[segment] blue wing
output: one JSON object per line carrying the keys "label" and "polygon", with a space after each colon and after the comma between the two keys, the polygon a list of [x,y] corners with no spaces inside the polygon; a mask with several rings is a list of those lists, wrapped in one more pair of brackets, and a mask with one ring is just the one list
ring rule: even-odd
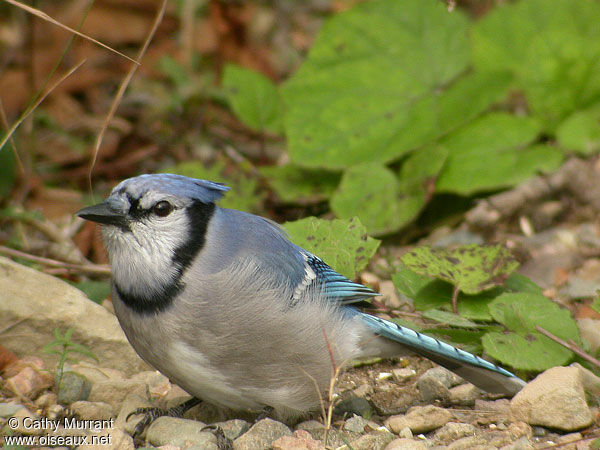
{"label": "blue wing", "polygon": [[320,287],[323,291],[327,299],[333,302],[341,304],[348,304],[363,301],[380,294],[365,286],[350,280],[335,271],[319,258],[305,251],[300,251],[304,261],[304,276],[297,286],[293,296],[293,300],[297,299],[304,290],[309,287]]}

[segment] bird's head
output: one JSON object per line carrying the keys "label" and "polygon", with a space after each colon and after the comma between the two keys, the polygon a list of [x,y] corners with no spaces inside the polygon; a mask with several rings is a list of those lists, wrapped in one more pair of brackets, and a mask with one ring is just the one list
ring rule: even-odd
{"label": "bird's head", "polygon": [[151,297],[177,282],[183,272],[203,246],[206,230],[215,208],[215,203],[229,188],[219,183],[171,174],[140,175],[126,180],[115,187],[107,198],[100,203],[80,210],[77,215],[85,219],[101,224],[104,242],[112,265],[113,279],[118,289],[125,295]]}

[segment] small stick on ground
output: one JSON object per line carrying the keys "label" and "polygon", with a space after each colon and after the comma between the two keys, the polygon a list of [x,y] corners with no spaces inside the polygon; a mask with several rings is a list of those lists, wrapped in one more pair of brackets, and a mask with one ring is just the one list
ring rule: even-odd
{"label": "small stick on ground", "polygon": [[583,351],[576,343],[571,340],[567,342],[541,327],[536,325],[536,329],[541,333],[547,337],[553,340],[566,348],[572,351],[579,356],[598,367],[600,367],[600,361]]}
{"label": "small stick on ground", "polygon": [[2,254],[25,259],[45,265],[67,269],[77,272],[81,272],[99,275],[110,275],[111,271],[109,265],[92,265],[72,264],[47,258],[36,256],[0,245],[0,254]]}
{"label": "small stick on ground", "polygon": [[458,314],[457,307],[457,301],[459,293],[459,289],[458,286],[454,286],[452,296],[452,306],[453,312],[454,314]]}

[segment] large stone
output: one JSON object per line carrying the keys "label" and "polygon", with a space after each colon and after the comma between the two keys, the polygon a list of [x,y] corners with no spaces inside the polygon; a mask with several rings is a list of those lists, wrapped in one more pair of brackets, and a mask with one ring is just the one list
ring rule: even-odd
{"label": "large stone", "polygon": [[555,367],[545,371],[524,387],[510,402],[510,411],[513,419],[523,421],[531,425],[536,425],[568,431],[573,431],[590,426],[593,420],[591,411],[587,404],[583,384],[583,377],[581,371],[575,367]]}
{"label": "large stone", "polygon": [[43,346],[54,339],[53,332],[56,327],[63,332],[70,328],[74,329],[72,340],[91,349],[104,366],[116,368],[130,375],[149,368],[137,355],[128,342],[115,317],[104,308],[88,299],[82,292],[57,278],[16,263],[9,259],[0,256],[0,330],[11,325],[11,339],[4,339],[2,344],[19,356],[32,355],[39,355],[50,368],[56,364],[56,356],[47,354],[42,350]]}

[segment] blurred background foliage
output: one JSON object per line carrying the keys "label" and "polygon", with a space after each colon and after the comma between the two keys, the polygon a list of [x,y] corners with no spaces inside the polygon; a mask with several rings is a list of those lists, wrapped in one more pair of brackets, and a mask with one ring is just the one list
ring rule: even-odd
{"label": "blurred background foliage", "polygon": [[[266,2],[184,0],[169,3],[166,14],[104,138],[92,167],[93,143],[118,86],[131,62],[77,36],[69,46],[72,34],[4,2],[0,30],[0,92],[6,124],[12,124],[38,92],[56,64],[59,72],[85,58],[84,66],[57,87],[14,134],[12,151],[7,144],[0,154],[0,194],[39,206],[50,189],[85,191],[89,174],[100,195],[121,178],[145,172],[169,171],[227,182],[235,188],[223,204],[285,220],[316,214],[346,219],[358,216],[371,235],[387,236],[409,228],[434,199],[443,193],[470,199],[516,185],[533,175],[556,170],[568,154],[594,155],[599,147],[600,73],[598,69],[600,4],[586,0],[541,0],[460,2],[450,5],[437,0]],[[31,4],[59,21],[132,56],[148,34],[158,3],[153,0],[127,2],[74,0],[60,3],[39,0]]]}
{"label": "blurred background foliage", "polygon": [[[291,236],[347,276],[355,277],[378,249],[380,237],[386,245],[412,243],[443,225],[457,225],[476,201],[540,175],[555,172],[570,155],[591,158],[600,148],[600,2],[593,0],[369,0],[256,0],[169,0],[165,14],[95,154],[94,145],[120,84],[133,64],[130,60],[24,11],[22,7],[0,0],[0,139],[51,84],[80,61],[84,64],[62,82],[25,118],[0,151],[0,244],[70,263],[107,262],[94,225],[73,222],[73,212],[105,195],[119,180],[142,173],[171,172],[223,182],[233,187],[221,205],[265,215],[285,225]],[[34,0],[25,3],[133,58],[148,37],[160,0]],[[485,334],[489,353],[509,356],[512,343],[501,348],[494,337],[509,314],[485,293],[484,316],[472,315],[450,321],[461,332]],[[428,283],[391,265],[397,290],[407,295]],[[106,285],[56,270],[99,299],[107,295]],[[496,321],[492,328],[473,332],[470,319]],[[542,296],[519,286],[494,292],[494,296],[524,292]],[[426,317],[448,324],[450,318],[437,309]],[[446,308],[452,288],[442,285]],[[442,306],[430,304],[414,305],[423,311]],[[459,303],[459,311],[468,311],[469,300]]]}

